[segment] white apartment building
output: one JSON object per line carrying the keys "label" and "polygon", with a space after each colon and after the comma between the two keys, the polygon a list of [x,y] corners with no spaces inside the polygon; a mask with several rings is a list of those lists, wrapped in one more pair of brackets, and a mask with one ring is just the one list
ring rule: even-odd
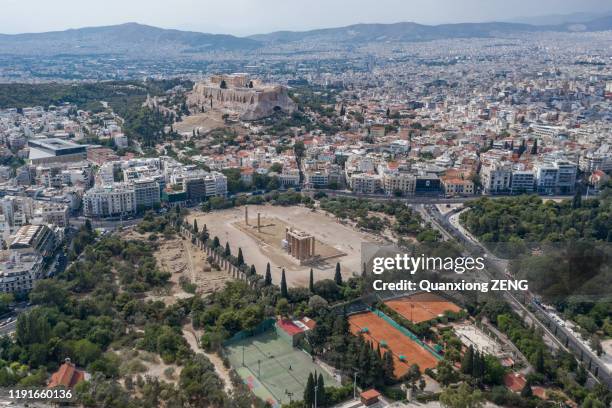
{"label": "white apartment building", "polygon": [[573,163],[563,160],[558,160],[551,162],[538,163],[535,167],[536,179],[536,191],[540,194],[554,195],[557,194],[570,194],[574,192],[576,180],[577,166]]}
{"label": "white apartment building", "polygon": [[294,187],[299,186],[300,182],[299,170],[297,168],[284,170],[278,175],[280,185],[285,188]]}
{"label": "white apartment building", "polygon": [[0,263],[0,292],[5,293],[17,293],[30,291],[33,287],[35,281],[43,277],[43,270],[44,260],[42,256],[35,253],[28,253],[24,254],[16,252],[11,252],[9,259]]}
{"label": "white apartment building", "polygon": [[580,169],[584,172],[591,173],[597,170],[601,170],[605,172],[609,172],[612,171],[612,152],[610,150],[608,145],[602,145],[600,148],[594,151],[587,151],[580,157],[579,164]]}
{"label": "white apartment building", "polygon": [[508,192],[510,189],[512,173],[511,167],[508,163],[496,162],[495,162],[482,166],[481,173],[481,181],[485,194],[496,194]]}
{"label": "white apartment building", "polygon": [[101,186],[96,186],[85,192],[83,199],[83,211],[86,216],[95,217],[120,216],[134,213],[136,210],[136,196],[133,184],[129,183],[111,183]]}
{"label": "white apartment building", "polygon": [[382,174],[382,187],[387,195],[392,195],[399,191],[406,196],[410,196],[414,195],[416,187],[416,176],[412,174],[396,171],[384,171]]}
{"label": "white apartment building", "polygon": [[380,192],[382,189],[382,178],[379,174],[359,173],[353,173],[349,180],[349,184],[352,190],[357,193],[366,194],[374,194]]}

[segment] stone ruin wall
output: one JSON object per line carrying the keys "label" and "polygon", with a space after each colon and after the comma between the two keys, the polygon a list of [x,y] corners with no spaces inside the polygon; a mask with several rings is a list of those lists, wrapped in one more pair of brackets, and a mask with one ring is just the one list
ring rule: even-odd
{"label": "stone ruin wall", "polygon": [[289,113],[293,112],[296,108],[295,104],[288,95],[285,87],[277,85],[260,88],[229,88],[223,89],[209,82],[195,84],[193,89],[188,98],[188,105],[197,110],[202,107],[209,108],[211,99],[215,108],[220,106],[237,111],[243,120],[258,120],[272,115],[277,106],[283,111]]}

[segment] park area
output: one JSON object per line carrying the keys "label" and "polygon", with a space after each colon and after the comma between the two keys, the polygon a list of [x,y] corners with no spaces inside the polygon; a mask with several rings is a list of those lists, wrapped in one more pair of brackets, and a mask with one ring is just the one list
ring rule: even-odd
{"label": "park area", "polygon": [[384,302],[386,306],[392,309],[406,319],[414,323],[419,323],[431,320],[443,315],[446,311],[457,313],[462,309],[453,303],[433,293],[418,293],[413,295],[387,301]]}
{"label": "park area", "polygon": [[286,340],[277,335],[276,331],[272,330],[259,335],[240,340],[227,345],[225,349],[231,364],[253,393],[264,401],[269,401],[273,407],[278,407],[282,404],[289,403],[291,399],[301,401],[309,374],[315,372],[323,374],[325,386],[340,386],[326,371],[313,362],[312,357],[304,352],[294,347]]}
{"label": "park area", "polygon": [[349,316],[350,331],[355,335],[363,334],[365,341],[371,341],[375,347],[380,346],[381,351],[387,349],[392,352],[394,361],[394,373],[397,379],[407,373],[412,364],[417,364],[422,371],[428,368],[436,368],[438,360],[431,351],[427,350],[398,329],[373,312],[363,312],[355,314]]}

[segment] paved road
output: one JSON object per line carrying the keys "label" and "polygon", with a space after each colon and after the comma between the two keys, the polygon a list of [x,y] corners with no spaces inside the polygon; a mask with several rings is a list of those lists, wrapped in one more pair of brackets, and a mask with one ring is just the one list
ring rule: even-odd
{"label": "paved road", "polygon": [[[438,195],[432,196],[421,196],[399,197],[392,196],[381,194],[361,194],[346,190],[314,189],[303,189],[301,190],[304,194],[313,195],[318,192],[324,193],[329,197],[350,197],[381,201],[400,201],[409,204],[458,204],[484,197],[491,199],[497,199],[508,198],[509,196],[505,195],[485,196],[479,195],[464,197],[446,197]],[[542,199],[551,199],[555,200],[560,199],[570,199],[572,196],[542,196]]]}

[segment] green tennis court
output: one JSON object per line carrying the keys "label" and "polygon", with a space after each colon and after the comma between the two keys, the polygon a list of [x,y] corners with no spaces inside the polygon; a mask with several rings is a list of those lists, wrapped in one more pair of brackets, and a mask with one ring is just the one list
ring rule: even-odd
{"label": "green tennis court", "polygon": [[315,372],[322,373],[326,386],[339,384],[320,367],[316,365],[308,354],[294,347],[285,340],[278,336],[275,331],[270,331],[263,334],[238,341],[226,347],[227,354],[231,364],[253,392],[265,401],[270,399],[267,394],[271,394],[275,401],[269,401],[275,406],[295,400],[301,401],[309,373]]}

